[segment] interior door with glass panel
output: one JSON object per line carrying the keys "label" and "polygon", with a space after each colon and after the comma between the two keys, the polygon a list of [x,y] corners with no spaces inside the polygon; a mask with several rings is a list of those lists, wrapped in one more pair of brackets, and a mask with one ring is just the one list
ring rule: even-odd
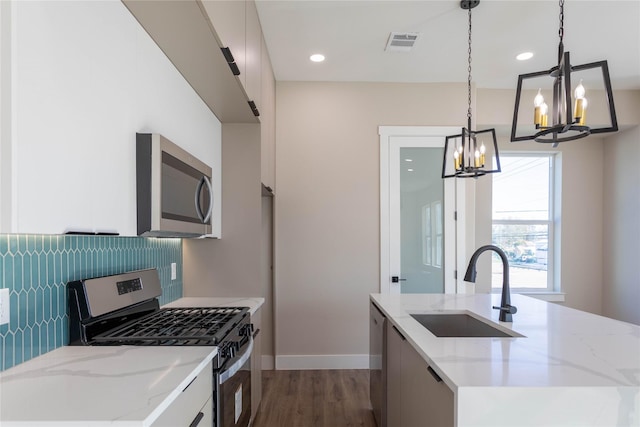
{"label": "interior door with glass panel", "polygon": [[391,278],[390,293],[434,293],[455,292],[455,281],[453,273],[455,262],[455,180],[441,178],[444,149],[444,138],[424,136],[420,137],[408,136],[396,136],[389,139],[389,164],[390,268]]}

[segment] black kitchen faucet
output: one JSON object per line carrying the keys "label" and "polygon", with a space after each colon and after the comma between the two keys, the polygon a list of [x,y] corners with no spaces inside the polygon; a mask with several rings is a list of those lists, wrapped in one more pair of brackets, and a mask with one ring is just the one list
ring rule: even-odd
{"label": "black kitchen faucet", "polygon": [[503,279],[502,288],[501,303],[499,307],[493,306],[494,309],[500,310],[499,320],[505,322],[512,322],[512,314],[517,313],[517,307],[510,305],[509,274],[509,265],[507,257],[503,250],[496,246],[492,245],[486,245],[477,249],[473,254],[471,258],[465,275],[464,280],[468,282],[475,282],[476,278],[476,265],[478,257],[484,252],[488,250],[493,250],[500,256],[503,266]]}

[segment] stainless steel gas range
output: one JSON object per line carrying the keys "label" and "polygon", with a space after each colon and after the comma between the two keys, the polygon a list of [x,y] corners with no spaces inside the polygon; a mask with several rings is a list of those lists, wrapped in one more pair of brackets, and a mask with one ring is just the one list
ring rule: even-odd
{"label": "stainless steel gas range", "polygon": [[82,345],[93,346],[116,345],[170,346],[183,345],[216,346],[220,349],[213,363],[214,387],[213,396],[213,427],[248,427],[251,415],[251,354],[253,346],[253,326],[250,322],[249,309],[245,307],[204,308],[160,308],[158,298],[162,292],[157,270],[149,269],[109,276],[69,282],[68,287],[70,345]]}

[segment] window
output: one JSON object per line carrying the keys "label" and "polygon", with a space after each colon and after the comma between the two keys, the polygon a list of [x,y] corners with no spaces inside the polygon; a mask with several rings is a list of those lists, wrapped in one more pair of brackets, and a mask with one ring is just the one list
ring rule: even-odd
{"label": "window", "polygon": [[[506,252],[510,265],[509,276],[511,289],[517,291],[554,291],[553,277],[554,231],[554,154],[518,154],[501,154],[502,172],[493,176],[492,227],[492,242]],[[502,264],[495,253],[492,262],[492,288],[502,289]]]}

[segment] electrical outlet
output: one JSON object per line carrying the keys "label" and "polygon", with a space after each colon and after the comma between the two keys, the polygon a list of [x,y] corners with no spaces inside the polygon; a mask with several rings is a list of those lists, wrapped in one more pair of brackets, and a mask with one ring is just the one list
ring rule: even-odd
{"label": "electrical outlet", "polygon": [[177,265],[174,261],[174,263],[171,263],[171,280],[176,280],[177,278]]}
{"label": "electrical outlet", "polygon": [[9,289],[5,288],[0,290],[0,325],[8,324],[10,320],[10,302]]}

